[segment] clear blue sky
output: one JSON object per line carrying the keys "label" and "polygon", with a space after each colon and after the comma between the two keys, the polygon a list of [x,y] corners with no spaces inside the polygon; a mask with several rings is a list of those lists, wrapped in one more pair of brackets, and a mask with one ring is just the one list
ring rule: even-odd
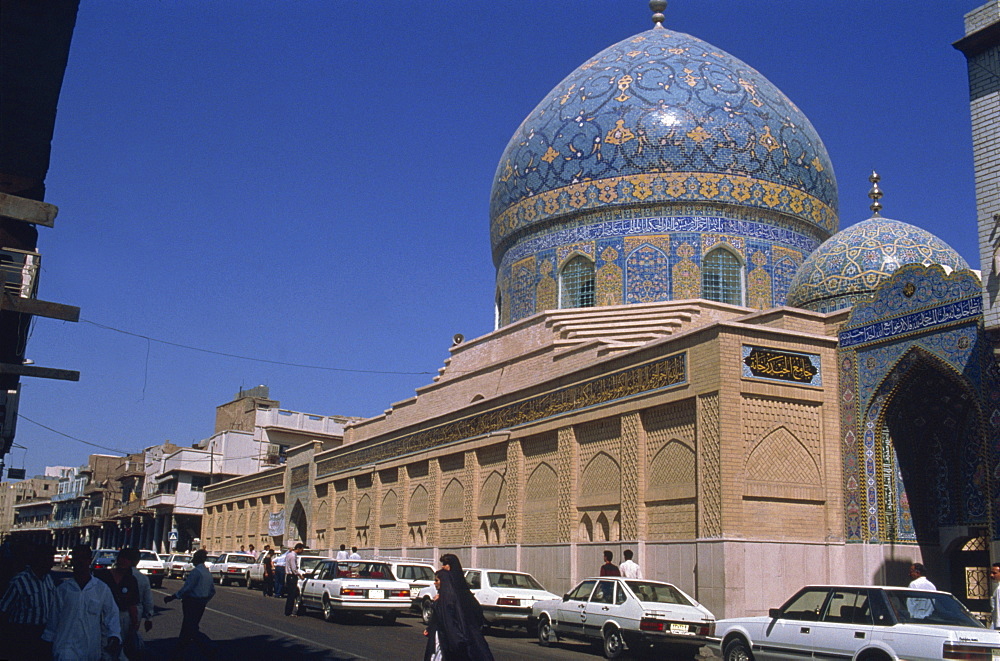
{"label": "clear blue sky", "polygon": [[[81,324],[36,319],[26,355],[42,366],[80,370],[80,383],[23,379],[21,414],[60,432],[109,448],[133,451],[168,439],[184,446],[211,435],[215,409],[241,388],[265,383],[285,408],[319,414],[371,416],[408,397],[442,367],[453,333],[476,337],[492,331],[494,274],[488,243],[488,201],[497,160],[520,121],[561,79],[601,49],[651,27],[646,0],[367,3],[343,0],[280,2],[82,0],[60,102],[46,199],[61,208],[54,229],[41,228],[42,299],[81,306]],[[760,70],[809,116],[831,154],[840,187],[842,228],[868,217],[867,176],[873,167],[882,175],[884,214],[936,232],[978,269],[966,64],[950,43],[964,36],[962,17],[982,0],[927,2],[670,0],[665,26],[706,40]],[[94,448],[21,419],[9,464],[39,474],[46,465],[81,465]],[[97,324],[190,347],[274,361],[267,363],[194,351],[107,330]],[[296,363],[337,369],[320,370],[277,364]]]}

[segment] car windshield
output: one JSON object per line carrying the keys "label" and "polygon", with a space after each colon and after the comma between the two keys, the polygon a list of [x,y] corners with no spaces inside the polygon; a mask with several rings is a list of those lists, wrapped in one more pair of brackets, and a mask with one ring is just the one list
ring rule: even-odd
{"label": "car windshield", "polygon": [[403,580],[434,581],[434,572],[432,568],[420,565],[397,565],[396,570],[397,578]]}
{"label": "car windshield", "polygon": [[886,591],[888,600],[899,622],[904,623],[971,627],[984,628],[961,603],[950,594],[931,592],[900,590]]}
{"label": "car windshield", "polygon": [[639,600],[643,602],[688,605],[693,605],[681,592],[671,585],[667,584],[643,581],[627,581],[626,583]]}
{"label": "car windshield", "polygon": [[178,555],[174,556],[173,561],[178,562],[186,562],[190,560],[191,556],[189,555]]}
{"label": "car windshield", "polygon": [[117,556],[117,551],[113,550],[104,550],[102,551],[98,551],[94,556],[94,560],[105,559],[115,559]]}
{"label": "car windshield", "polygon": [[229,563],[248,564],[253,564],[254,560],[253,556],[245,555],[238,555],[232,554],[228,556],[227,560]]}
{"label": "car windshield", "polygon": [[308,572],[314,569],[324,558],[318,557],[306,557],[299,559],[299,567],[302,572]]}
{"label": "car windshield", "polygon": [[210,563],[214,563],[218,560],[219,556],[220,555],[210,555],[206,556],[206,562],[212,564]]}
{"label": "car windshield", "polygon": [[146,551],[145,552],[141,551],[140,554],[140,561],[160,561],[160,559],[155,553]]}
{"label": "car windshield", "polygon": [[487,572],[490,587],[507,588],[514,588],[538,590],[545,590],[533,577],[528,574],[508,572]]}
{"label": "car windshield", "polygon": [[362,578],[385,579],[394,580],[394,576],[388,564],[382,563],[360,561],[347,563],[341,562],[336,564],[336,578]]}

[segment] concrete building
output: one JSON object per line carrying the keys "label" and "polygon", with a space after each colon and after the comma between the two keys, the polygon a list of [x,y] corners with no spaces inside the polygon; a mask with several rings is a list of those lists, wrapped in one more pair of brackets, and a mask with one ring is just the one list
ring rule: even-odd
{"label": "concrete building", "polygon": [[15,518],[14,506],[26,501],[47,498],[55,495],[62,472],[73,470],[63,467],[47,467],[44,475],[16,482],[0,482],[0,539],[4,539],[12,530]]}
{"label": "concrete building", "polygon": [[634,548],[647,576],[676,582],[720,616],[764,613],[806,582],[904,583],[909,562],[924,561],[938,586],[953,591],[975,610],[988,610],[987,566],[998,554],[1000,382],[983,330],[983,281],[953,249],[923,229],[883,216],[879,178],[872,173],[871,216],[838,233],[837,186],[829,156],[807,118],[761,74],[713,45],[663,28],[662,3],[655,2],[654,28],[602,50],[559,83],[516,130],[494,175],[490,236],[497,275],[495,332],[455,344],[437,378],[379,416],[346,425],[341,447],[304,443],[287,451],[287,465],[206,486],[204,533],[212,548],[226,549],[252,534],[327,550],[342,543],[396,555],[433,556],[452,550],[470,564],[528,569],[556,593],[598,570],[603,549]]}

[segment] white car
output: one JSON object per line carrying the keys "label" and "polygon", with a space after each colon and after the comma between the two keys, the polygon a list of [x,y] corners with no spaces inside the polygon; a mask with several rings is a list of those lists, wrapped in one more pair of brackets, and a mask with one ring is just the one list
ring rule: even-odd
{"label": "white car", "polygon": [[148,577],[151,587],[157,589],[161,587],[166,574],[166,565],[159,555],[153,551],[149,550],[139,550],[139,561],[136,567],[140,572]]}
{"label": "white car", "polygon": [[411,610],[419,612],[420,606],[419,591],[429,586],[433,587],[435,568],[432,562],[426,560],[405,558],[398,558],[378,557],[373,559],[389,564],[396,579],[410,584]]}
{"label": "white car", "polygon": [[209,569],[212,579],[220,585],[224,586],[231,582],[240,583],[245,585],[248,580],[248,570],[255,560],[254,556],[246,554],[234,553],[222,553]]}
{"label": "white car", "polygon": [[[469,568],[464,571],[465,578],[475,596],[483,607],[483,615],[489,625],[513,624],[533,628],[532,605],[541,600],[559,599],[556,595],[546,590],[528,573],[499,569]],[[432,585],[418,592],[418,597],[424,622],[429,623],[433,607],[433,600],[437,593]]]}
{"label": "white car", "polygon": [[723,619],[718,622],[716,630],[725,661],[771,661],[777,659],[814,658],[865,661],[964,659],[978,661],[995,661],[1000,658],[1000,632],[984,628],[954,596],[944,592],[873,586],[827,586],[805,586],[781,607],[771,609],[768,616]]}
{"label": "white car", "polygon": [[166,572],[168,578],[178,578],[184,576],[184,566],[191,561],[191,554],[185,553],[176,553],[168,556],[166,562]]}
{"label": "white car", "polygon": [[548,646],[562,637],[602,642],[605,658],[618,658],[627,651],[637,651],[654,647],[668,651],[666,658],[693,658],[706,645],[719,642],[713,637],[716,623],[714,615],[690,596],[671,584],[657,581],[616,577],[594,577],[585,579],[563,597],[534,603],[531,613],[537,622],[539,644]]}
{"label": "white car", "polygon": [[371,560],[339,561],[324,558],[299,583],[300,594],[296,604],[296,613],[301,614],[310,608],[321,610],[325,620],[332,621],[344,613],[357,613],[380,614],[384,622],[389,624],[394,623],[398,614],[408,609],[410,605],[410,587],[408,583],[396,580],[392,573],[391,568],[387,563]]}
{"label": "white car", "polygon": [[[219,554],[212,554],[207,556],[204,565],[211,573],[211,568],[215,561],[219,558]],[[182,572],[181,578],[186,579],[190,572],[194,570],[194,565],[189,561],[184,564]]]}

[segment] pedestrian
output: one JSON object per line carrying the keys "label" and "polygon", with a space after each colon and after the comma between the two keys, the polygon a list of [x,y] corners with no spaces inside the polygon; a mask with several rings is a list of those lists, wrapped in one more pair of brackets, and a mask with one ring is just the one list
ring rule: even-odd
{"label": "pedestrian", "polygon": [[493,661],[493,656],[481,631],[485,624],[482,607],[471,591],[465,579],[460,560],[453,554],[446,554],[441,557],[442,569],[437,572],[440,585],[432,619],[434,624],[436,644],[440,646],[440,658],[446,661]]}
{"label": "pedestrian", "polygon": [[603,552],[604,562],[600,569],[600,576],[622,576],[618,566],[613,564],[613,554],[611,550],[606,550]]}
{"label": "pedestrian", "polygon": [[113,660],[120,656],[121,644],[120,618],[113,594],[104,582],[93,577],[91,572],[92,552],[88,545],[76,545],[72,552],[73,578],[64,581],[55,589],[51,614],[42,637],[44,641],[52,643],[52,661],[99,661],[105,651]]}
{"label": "pedestrian", "polygon": [[262,590],[263,596],[268,597],[274,596],[274,579],[273,550],[267,549],[262,561],[263,569],[263,581]]}
{"label": "pedestrian", "polygon": [[[925,577],[925,566],[921,563],[912,563],[909,570],[909,575],[912,580],[909,584],[909,589],[926,590],[936,590],[936,586],[931,581]],[[907,609],[911,618],[916,619],[925,619],[932,613],[934,608],[932,599],[927,598],[907,598]]]}
{"label": "pedestrian", "polygon": [[256,558],[256,554],[254,545],[249,543],[248,547],[248,551],[247,549],[248,554],[254,556],[254,558]]}
{"label": "pedestrian", "polygon": [[633,551],[628,549],[623,552],[623,556],[625,559],[619,566],[620,573],[623,577],[631,579],[637,579],[641,580],[643,577],[641,569],[637,563],[633,561]]}
{"label": "pedestrian", "polygon": [[336,555],[336,560],[345,560],[349,559],[349,553],[346,549],[346,545],[341,543],[339,550]]}
{"label": "pedestrian", "polygon": [[285,588],[286,602],[284,610],[285,616],[298,615],[294,612],[295,606],[295,602],[299,594],[298,582],[302,575],[298,562],[298,555],[302,553],[304,549],[304,543],[298,542],[293,548],[285,554]]}
{"label": "pedestrian", "polygon": [[991,621],[993,629],[1000,629],[1000,563],[994,563],[990,568],[990,577],[996,585],[991,597]]}
{"label": "pedestrian", "polygon": [[168,604],[174,600],[181,599],[182,603],[183,618],[177,647],[174,654],[174,658],[181,659],[185,658],[185,653],[190,645],[200,645],[199,632],[199,625],[207,604],[215,594],[215,587],[209,571],[204,564],[208,555],[205,550],[198,550],[193,555],[191,561],[194,567],[185,580],[184,585],[173,595],[169,595],[164,598],[164,603]]}
{"label": "pedestrian", "polygon": [[28,548],[28,566],[12,578],[0,602],[0,609],[3,619],[2,636],[0,652],[5,659],[30,661],[48,656],[48,645],[42,641],[42,635],[52,609],[55,587],[51,574],[54,552],[52,545],[31,544]]}
{"label": "pedestrian", "polygon": [[247,552],[245,546],[241,544],[240,546],[239,553],[244,554],[248,553]]}
{"label": "pedestrian", "polygon": [[138,653],[136,639],[139,626],[139,604],[140,598],[138,582],[132,574],[133,556],[125,548],[118,553],[114,566],[109,569],[101,569],[95,572],[94,576],[105,582],[113,594],[119,616],[122,645],[125,656],[130,659],[135,658]]}
{"label": "pedestrian", "polygon": [[[138,570],[137,565],[140,558],[140,552],[137,548],[131,547],[122,550],[120,554],[127,554],[131,560],[131,572],[138,585],[139,595],[139,602],[138,607],[139,619],[143,621],[143,631],[149,633],[153,626],[152,618],[155,613],[153,602],[151,586],[148,577]],[[137,627],[133,642],[135,650],[129,659],[140,659],[144,657],[145,643],[140,632]],[[129,654],[129,643],[126,638],[125,646],[126,654]]]}
{"label": "pedestrian", "polygon": [[286,554],[277,552],[274,561],[275,576],[274,579],[274,596],[278,598],[282,597],[284,593],[286,568],[285,566]]}
{"label": "pedestrian", "polygon": [[441,661],[442,655],[440,640],[437,631],[437,626],[435,613],[435,609],[441,588],[441,580],[436,571],[433,582],[436,591],[432,600],[426,627],[424,631],[424,636],[428,638],[425,645],[424,661]]}
{"label": "pedestrian", "polygon": [[361,556],[358,552],[358,548],[355,546],[353,546],[349,558],[349,560],[362,560]]}

